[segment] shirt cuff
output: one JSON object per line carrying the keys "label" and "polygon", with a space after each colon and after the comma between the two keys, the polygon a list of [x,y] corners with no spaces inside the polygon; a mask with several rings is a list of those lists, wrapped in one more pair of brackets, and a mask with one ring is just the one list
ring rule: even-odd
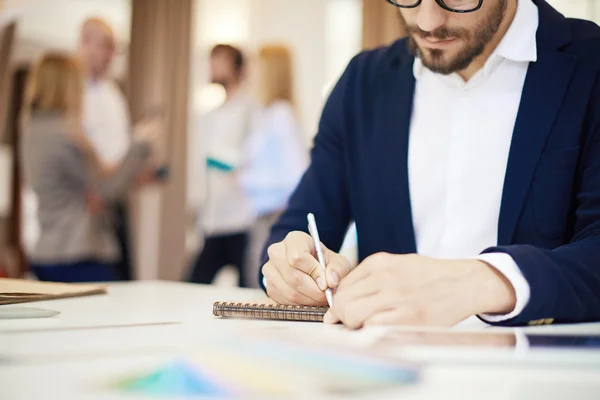
{"label": "shirt cuff", "polygon": [[486,322],[495,323],[506,321],[515,318],[522,312],[529,302],[531,289],[529,284],[515,261],[510,255],[503,253],[490,253],[478,256],[476,259],[485,262],[493,267],[501,273],[511,284],[515,290],[516,298],[516,304],[514,309],[510,314],[502,315],[492,315],[486,314],[478,316]]}

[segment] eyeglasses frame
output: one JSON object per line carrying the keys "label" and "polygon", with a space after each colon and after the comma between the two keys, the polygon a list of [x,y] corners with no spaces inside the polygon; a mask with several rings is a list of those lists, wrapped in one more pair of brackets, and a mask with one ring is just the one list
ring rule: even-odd
{"label": "eyeglasses frame", "polygon": [[[471,10],[456,10],[449,7],[445,4],[443,0],[435,0],[438,5],[445,10],[450,12],[462,14],[470,13],[475,12],[481,9],[484,0],[478,0],[479,2],[478,6]],[[385,1],[394,6],[399,8],[412,9],[417,7],[421,5],[422,0],[417,0],[414,5],[407,6],[403,6],[398,4],[392,0],[387,0]]]}

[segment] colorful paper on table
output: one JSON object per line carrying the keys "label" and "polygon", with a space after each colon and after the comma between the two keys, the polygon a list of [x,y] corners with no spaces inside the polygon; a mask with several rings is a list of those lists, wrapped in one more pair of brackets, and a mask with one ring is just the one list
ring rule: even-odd
{"label": "colorful paper on table", "polygon": [[234,394],[223,384],[218,382],[214,377],[203,374],[193,366],[181,361],[176,361],[156,371],[137,377],[118,382],[115,386],[120,390],[142,394],[170,396],[210,396],[229,397]]}
{"label": "colorful paper on table", "polygon": [[415,383],[419,377],[419,370],[415,365],[388,360],[380,357],[374,357],[362,352],[351,349],[337,349],[331,350],[321,346],[314,347],[266,339],[249,342],[235,342],[228,344],[227,351],[254,361],[254,365],[269,365],[276,368],[273,377],[277,376],[277,381],[282,382],[288,380],[292,382],[290,387],[296,387],[295,393],[302,389],[311,388],[306,395],[315,393],[340,394],[361,393],[373,390],[383,389]]}
{"label": "colorful paper on table", "polygon": [[[411,384],[419,379],[419,370],[415,365],[373,356],[354,348],[334,349],[276,340],[263,330],[262,337],[253,336],[249,331],[243,340],[232,338],[222,338],[210,362],[211,371],[222,373],[244,388],[251,389],[251,393],[282,395],[301,395],[308,397],[317,394],[363,393],[374,390],[385,389]],[[189,353],[192,360],[209,361],[206,351]]]}
{"label": "colorful paper on table", "polygon": [[347,354],[273,343],[242,340],[231,341],[224,339],[209,346],[194,349],[185,352],[186,362],[176,361],[158,369],[131,379],[121,381],[111,387],[127,392],[167,397],[173,396],[210,396],[223,398],[236,397],[289,397],[308,398],[314,395],[363,394],[373,390],[388,389],[412,383],[418,379],[418,372],[413,366],[396,364],[351,353]]}
{"label": "colorful paper on table", "polygon": [[218,355],[209,351],[202,351],[202,355],[192,362],[175,361],[153,371],[143,373],[138,376],[118,381],[109,387],[124,392],[167,397],[176,396],[207,396],[223,398],[246,396],[257,396],[266,397],[290,395],[289,385],[293,385],[293,381],[286,381],[273,370],[256,363],[222,353]]}

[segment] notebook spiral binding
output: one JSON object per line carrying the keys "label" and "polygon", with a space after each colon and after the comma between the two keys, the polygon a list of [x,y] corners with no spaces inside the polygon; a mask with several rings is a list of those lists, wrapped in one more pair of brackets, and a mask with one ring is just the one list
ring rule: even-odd
{"label": "notebook spiral binding", "polygon": [[236,318],[247,318],[273,320],[295,321],[316,322],[323,322],[323,318],[329,307],[295,306],[269,304],[249,303],[223,302],[215,302],[213,305],[213,315],[217,317]]}

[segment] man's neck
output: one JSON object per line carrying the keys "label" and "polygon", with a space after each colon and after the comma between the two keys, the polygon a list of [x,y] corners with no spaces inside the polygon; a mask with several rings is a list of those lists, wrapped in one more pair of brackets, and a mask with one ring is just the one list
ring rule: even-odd
{"label": "man's neck", "polygon": [[466,69],[458,73],[463,79],[466,83],[482,68],[483,68],[488,59],[498,46],[504,37],[511,25],[515,17],[517,9],[517,1],[509,1],[507,7],[506,16],[494,38],[488,44],[481,55],[476,58]]}

